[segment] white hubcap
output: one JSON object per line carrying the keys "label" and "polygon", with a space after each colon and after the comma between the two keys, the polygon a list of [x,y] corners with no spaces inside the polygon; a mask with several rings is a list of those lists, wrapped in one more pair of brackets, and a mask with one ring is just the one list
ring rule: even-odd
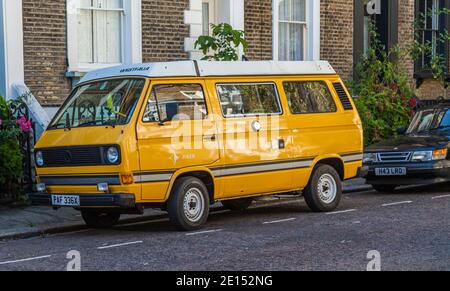
{"label": "white hubcap", "polygon": [[199,189],[195,188],[190,188],[186,193],[184,198],[183,205],[184,213],[187,219],[192,222],[196,222],[200,220],[202,218],[204,211],[205,206],[205,202],[202,193]]}
{"label": "white hubcap", "polygon": [[317,192],[319,196],[319,198],[323,203],[328,204],[332,203],[335,199],[337,194],[337,184],[333,176],[329,174],[323,174],[319,179],[317,187]]}

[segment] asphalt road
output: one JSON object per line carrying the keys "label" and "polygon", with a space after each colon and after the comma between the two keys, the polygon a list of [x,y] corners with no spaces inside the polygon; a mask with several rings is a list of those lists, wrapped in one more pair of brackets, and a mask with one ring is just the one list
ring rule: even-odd
{"label": "asphalt road", "polygon": [[450,184],[443,184],[438,186],[422,187],[404,189],[391,194],[379,194],[374,191],[346,194],[337,212],[329,213],[311,213],[302,198],[266,204],[256,204],[250,209],[241,213],[222,211],[212,214],[204,229],[196,232],[179,232],[173,229],[166,219],[116,227],[110,230],[87,230],[0,243],[0,270],[65,270],[69,261],[66,257],[69,251],[77,250],[81,257],[81,270],[230,270],[235,271],[270,270],[365,270],[371,259],[367,258],[368,252],[374,250],[379,253],[381,270],[450,270]]}

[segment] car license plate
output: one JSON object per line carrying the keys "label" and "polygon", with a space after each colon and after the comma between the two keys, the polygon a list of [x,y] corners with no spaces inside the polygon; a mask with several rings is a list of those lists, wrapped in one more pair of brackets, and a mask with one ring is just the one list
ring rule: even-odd
{"label": "car license plate", "polygon": [[403,176],[407,174],[407,171],[405,167],[395,167],[391,168],[376,168],[375,171],[376,176]]}
{"label": "car license plate", "polygon": [[53,195],[51,196],[52,200],[52,205],[55,206],[80,206],[80,198],[79,196],[71,195]]}

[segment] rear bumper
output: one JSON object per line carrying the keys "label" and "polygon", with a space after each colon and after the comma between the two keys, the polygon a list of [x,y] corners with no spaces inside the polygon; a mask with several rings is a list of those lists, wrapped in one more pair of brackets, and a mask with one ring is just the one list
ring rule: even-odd
{"label": "rear bumper", "polygon": [[[87,207],[94,207],[105,208],[112,207],[128,209],[131,208],[136,208],[136,203],[134,194],[80,194],[80,208]],[[51,196],[53,194],[39,193],[31,193],[27,195],[31,201],[32,205],[45,206],[53,206]],[[71,194],[63,194],[66,195],[73,195]],[[54,195],[59,195],[55,193]]]}
{"label": "rear bumper", "polygon": [[[369,165],[368,170],[365,176],[367,184],[378,185],[403,185],[422,184],[426,184],[450,181],[450,163],[447,161],[440,161],[438,162],[412,163],[396,164],[383,164]],[[375,168],[382,168],[384,167],[406,167],[407,171],[407,175],[403,176],[375,176]]]}

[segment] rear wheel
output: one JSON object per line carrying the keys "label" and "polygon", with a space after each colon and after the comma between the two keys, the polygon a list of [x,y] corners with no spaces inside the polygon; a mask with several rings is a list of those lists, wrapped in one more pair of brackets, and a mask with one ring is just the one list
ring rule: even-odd
{"label": "rear wheel", "polygon": [[377,192],[382,193],[389,193],[394,191],[397,186],[398,185],[372,185],[372,186]]}
{"label": "rear wheel", "polygon": [[109,228],[117,224],[120,218],[120,214],[116,213],[104,213],[88,211],[82,211],[82,217],[88,227],[93,228]]}
{"label": "rear wheel", "polygon": [[253,200],[253,198],[241,198],[243,199],[239,199],[231,200],[221,201],[222,205],[227,209],[234,211],[241,211],[245,210],[252,204]]}
{"label": "rear wheel", "polygon": [[316,167],[308,184],[303,193],[306,202],[310,209],[316,212],[325,212],[334,210],[339,204],[342,194],[342,189],[340,177],[336,170],[332,167],[328,165],[323,164]]}
{"label": "rear wheel", "polygon": [[202,181],[194,177],[183,177],[176,181],[170,198],[167,205],[170,221],[181,230],[193,230],[201,228],[206,223],[209,213],[210,201],[207,188]]}

